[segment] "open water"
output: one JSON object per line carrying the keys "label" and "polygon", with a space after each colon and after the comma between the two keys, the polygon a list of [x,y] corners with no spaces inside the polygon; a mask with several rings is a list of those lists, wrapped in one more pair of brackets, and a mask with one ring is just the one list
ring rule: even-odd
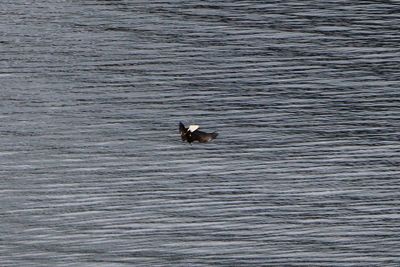
{"label": "open water", "polygon": [[[400,266],[400,1],[145,1],[1,0],[0,8],[0,266],[334,266]],[[178,131],[178,122],[199,124],[203,131],[219,131],[219,137],[212,143],[190,145],[181,141]]]}

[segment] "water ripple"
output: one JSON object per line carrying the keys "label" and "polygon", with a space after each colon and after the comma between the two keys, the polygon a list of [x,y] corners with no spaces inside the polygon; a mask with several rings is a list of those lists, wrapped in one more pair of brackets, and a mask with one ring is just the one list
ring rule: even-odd
{"label": "water ripple", "polygon": [[[2,80],[0,125],[1,143],[0,161],[1,233],[0,260],[3,266],[265,266],[399,266],[399,174],[399,69],[398,6],[395,1],[365,1],[357,3],[331,1],[319,2],[312,1],[279,3],[208,1],[193,3],[182,1],[80,1],[40,1],[30,4],[6,0],[2,3],[3,33],[0,74]],[[179,122],[200,124],[204,131],[219,131],[219,137],[212,143],[191,145],[181,142],[177,127]]]}

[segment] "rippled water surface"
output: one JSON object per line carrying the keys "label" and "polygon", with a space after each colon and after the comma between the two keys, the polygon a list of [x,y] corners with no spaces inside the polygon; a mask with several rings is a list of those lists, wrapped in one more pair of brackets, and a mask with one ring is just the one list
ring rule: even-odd
{"label": "rippled water surface", "polygon": [[[400,266],[400,167],[400,1],[83,1],[61,0],[19,1],[3,0],[0,5],[0,60],[0,121],[0,266]],[[202,131],[219,131],[219,137],[212,143],[190,145],[181,141],[178,131],[178,121],[200,124]]]}

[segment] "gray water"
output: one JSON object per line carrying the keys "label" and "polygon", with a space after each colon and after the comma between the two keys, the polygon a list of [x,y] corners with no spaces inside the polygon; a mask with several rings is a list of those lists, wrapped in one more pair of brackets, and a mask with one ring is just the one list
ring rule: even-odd
{"label": "gray water", "polygon": [[[0,7],[0,81],[0,146],[0,266],[400,266],[400,1],[146,1],[86,1],[56,0],[24,1],[2,0]],[[190,145],[181,141],[178,131],[178,122],[199,124],[203,131],[219,131],[219,138],[210,143]]]}

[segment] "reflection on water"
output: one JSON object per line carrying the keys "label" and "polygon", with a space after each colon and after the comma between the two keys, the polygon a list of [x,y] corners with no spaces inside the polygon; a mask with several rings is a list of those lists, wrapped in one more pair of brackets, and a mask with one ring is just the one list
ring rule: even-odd
{"label": "reflection on water", "polygon": [[[251,265],[336,266],[397,266],[400,240],[398,236],[399,218],[399,90],[398,7],[394,0],[356,3],[314,2],[261,3],[257,1],[232,3],[228,1],[193,3],[178,1],[155,2],[97,1],[37,1],[33,4],[6,1],[2,4],[1,79],[1,149],[0,154],[1,236],[0,259],[3,266],[165,266],[247,266]],[[217,130],[220,136],[211,143],[190,145],[181,142],[178,130],[178,121],[200,124],[203,130]]]}

